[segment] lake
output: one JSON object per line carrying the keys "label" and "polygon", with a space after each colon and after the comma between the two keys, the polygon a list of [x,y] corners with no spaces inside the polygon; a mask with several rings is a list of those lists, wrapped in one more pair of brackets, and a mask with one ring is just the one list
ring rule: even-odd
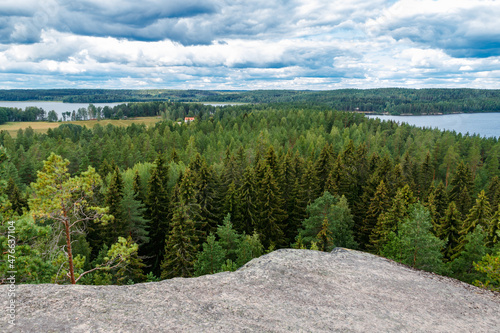
{"label": "lake", "polygon": [[[59,118],[62,118],[62,112],[68,112],[76,111],[80,108],[88,108],[89,103],[68,103],[45,101],[0,101],[0,107],[7,107],[18,108],[23,110],[27,107],[35,107],[42,108],[47,113],[52,110],[53,110],[58,114]],[[123,104],[123,102],[119,103],[91,103],[97,107],[102,107],[106,106],[111,107],[118,105]]]}
{"label": "lake", "polygon": [[400,123],[404,122],[410,125],[414,125],[418,127],[433,128],[437,128],[441,130],[449,130],[464,134],[469,133],[470,135],[477,134],[483,137],[500,137],[500,113],[470,113],[466,114],[431,115],[417,116],[400,116],[378,115],[368,115],[369,118],[379,118],[385,121],[392,120]]}

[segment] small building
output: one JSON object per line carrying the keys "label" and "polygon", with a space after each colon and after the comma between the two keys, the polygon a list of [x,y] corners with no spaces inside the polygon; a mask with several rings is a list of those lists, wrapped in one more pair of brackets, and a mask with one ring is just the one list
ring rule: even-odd
{"label": "small building", "polygon": [[187,123],[195,120],[195,117],[185,117],[184,122]]}

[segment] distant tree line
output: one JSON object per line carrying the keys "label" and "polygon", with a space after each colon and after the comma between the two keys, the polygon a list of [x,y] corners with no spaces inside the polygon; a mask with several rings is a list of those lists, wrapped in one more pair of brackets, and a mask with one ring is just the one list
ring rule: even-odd
{"label": "distant tree line", "polygon": [[397,115],[404,114],[438,114],[480,112],[500,112],[500,90],[472,89],[453,88],[449,89],[417,89],[395,88],[380,88],[378,89],[344,89],[325,91],[275,90],[240,91],[169,90],[102,90],[83,89],[49,90],[0,90],[0,100],[16,101],[21,100],[57,100],[67,102],[89,103],[108,102],[145,102],[149,101],[168,102],[215,102],[238,103],[302,103],[306,106],[319,105],[341,111],[365,111]]}

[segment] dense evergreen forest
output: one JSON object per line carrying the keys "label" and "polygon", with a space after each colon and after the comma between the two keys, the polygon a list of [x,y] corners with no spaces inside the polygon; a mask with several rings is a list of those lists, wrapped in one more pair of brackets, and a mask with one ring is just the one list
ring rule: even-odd
{"label": "dense evergreen forest", "polygon": [[[417,268],[444,274],[493,289],[500,287],[500,246],[498,241],[500,222],[500,144],[496,138],[483,138],[368,119],[362,114],[332,111],[328,106],[299,104],[265,104],[218,107],[196,104],[150,102],[144,105],[160,106],[164,120],[149,128],[135,124],[125,128],[96,125],[93,129],[66,123],[44,134],[35,134],[32,129],[20,130],[15,140],[6,132],[0,132],[2,180],[0,241],[5,249],[9,244],[8,230],[16,227],[16,269],[21,283],[44,283],[127,284],[181,276],[186,277],[236,269],[251,259],[274,249],[290,247],[330,251],[335,245],[377,253]],[[7,272],[10,263],[4,251],[0,272]],[[177,117],[196,116],[194,123],[177,122]]]}
{"label": "dense evergreen forest", "polygon": [[[192,90],[97,90],[74,89],[60,90],[0,90],[0,101],[24,101],[28,100],[51,101],[61,101],[70,103],[127,102],[164,102],[151,104],[156,109],[150,113],[159,114],[164,108],[165,102],[214,102],[259,104],[260,103],[302,103],[308,106],[318,106],[327,107],[341,111],[355,111],[381,113],[396,115],[405,114],[439,114],[477,112],[500,112],[500,90],[460,89],[422,89],[382,88],[380,89],[346,89],[326,91],[266,90],[254,91],[214,91]],[[34,108],[23,110],[4,108],[0,108],[0,124],[7,121],[29,121],[42,120],[57,121],[53,114],[49,120],[49,110],[38,110]],[[93,107],[92,112],[95,117],[108,118],[112,116],[133,116],[124,110],[122,115],[117,112],[98,110]],[[125,103],[120,109],[132,109]]]}

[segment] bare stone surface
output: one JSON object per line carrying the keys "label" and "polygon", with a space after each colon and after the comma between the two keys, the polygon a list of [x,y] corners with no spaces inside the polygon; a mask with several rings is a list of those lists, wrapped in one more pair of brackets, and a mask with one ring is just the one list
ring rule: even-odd
{"label": "bare stone surface", "polygon": [[[9,326],[3,317],[0,323],[0,332],[256,332],[473,332],[500,332],[500,296],[455,280],[415,270],[380,257],[357,251],[337,249],[330,253],[305,250],[283,249],[253,260],[236,272],[187,279],[177,278],[160,282],[123,286],[17,285],[17,311],[16,326]],[[3,310],[7,305],[7,286],[1,285],[0,296]]]}

